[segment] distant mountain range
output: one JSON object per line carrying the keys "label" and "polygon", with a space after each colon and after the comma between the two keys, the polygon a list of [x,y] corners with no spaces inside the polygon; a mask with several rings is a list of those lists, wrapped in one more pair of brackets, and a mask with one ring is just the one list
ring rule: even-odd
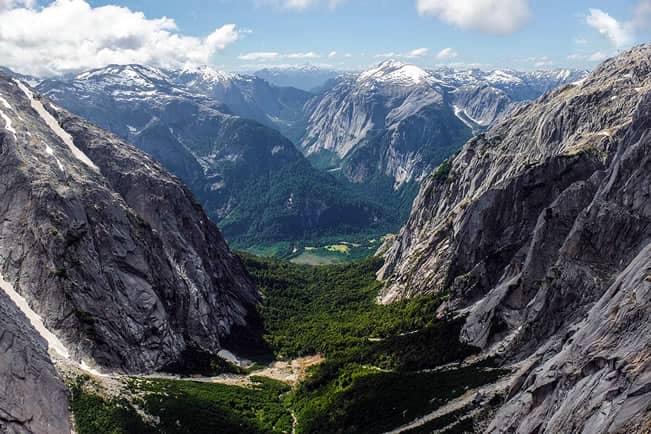
{"label": "distant mountain range", "polygon": [[306,107],[307,129],[299,144],[306,155],[319,166],[339,169],[349,179],[358,183],[376,181],[384,176],[390,178],[396,188],[419,180],[451,154],[474,133],[480,131],[498,120],[522,101],[534,99],[552,88],[584,78],[587,72],[570,70],[528,73],[498,70],[494,71],[440,69],[433,71],[427,71],[416,66],[389,60],[359,74],[348,74],[341,76],[324,92],[310,101]]}
{"label": "distant mountain range", "polygon": [[[57,103],[115,133],[156,158],[191,187],[210,215],[220,226],[229,240],[246,246],[366,231],[382,231],[399,224],[396,213],[372,200],[361,198],[346,182],[314,168],[288,139],[275,130],[258,122],[235,115],[231,109],[209,95],[226,93],[228,97],[242,103],[234,106],[243,111],[255,106],[256,115],[264,116],[263,107],[275,110],[282,105],[283,90],[258,79],[209,71],[170,71],[138,65],[108,67],[82,73],[70,78],[44,80],[37,89]],[[259,101],[257,91],[268,92],[267,104],[254,105],[251,101]],[[301,95],[301,91],[289,88],[288,92]]]}
{"label": "distant mountain range", "polygon": [[317,92],[330,80],[339,76],[342,73],[333,69],[323,68],[308,64],[303,66],[267,68],[256,71],[253,75],[277,86],[292,87],[306,91]]}
{"label": "distant mountain range", "polygon": [[586,74],[579,71],[536,72],[494,71],[440,69],[432,71],[390,60],[361,73],[345,73],[333,77],[334,72],[311,67],[290,70],[315,81],[330,79],[317,95],[294,87],[277,86],[258,76],[227,73],[204,67],[171,70],[139,65],[114,65],[65,77],[42,80],[37,89],[64,107],[113,132],[152,155],[191,187],[212,218],[219,223],[228,239],[245,246],[367,232],[395,231],[409,210],[420,179],[456,151],[471,135],[488,127],[525,100],[534,98],[551,88],[580,79]]}

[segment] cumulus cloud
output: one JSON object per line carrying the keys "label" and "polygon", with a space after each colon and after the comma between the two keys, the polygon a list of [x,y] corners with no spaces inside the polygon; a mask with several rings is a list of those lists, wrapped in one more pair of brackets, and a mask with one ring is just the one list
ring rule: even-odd
{"label": "cumulus cloud", "polygon": [[285,59],[315,59],[321,57],[318,53],[312,52],[296,53],[292,53],[284,54],[277,52],[251,52],[243,54],[237,57],[241,60],[250,61],[265,61]]}
{"label": "cumulus cloud", "polygon": [[627,45],[632,41],[633,37],[632,28],[625,23],[621,23],[607,13],[599,9],[590,9],[589,14],[586,19],[587,24],[597,30],[601,34],[608,38],[615,46],[620,47]]}
{"label": "cumulus cloud", "polygon": [[30,8],[34,6],[35,2],[34,0],[0,0],[0,12],[17,7],[26,7]]}
{"label": "cumulus cloud", "polygon": [[448,47],[443,49],[438,52],[436,56],[437,60],[450,60],[455,58],[458,57],[458,53],[453,49]]}
{"label": "cumulus cloud", "polygon": [[651,24],[651,0],[642,0],[637,3],[633,17],[627,21],[621,21],[616,19],[601,9],[589,9],[589,13],[586,18],[587,24],[598,31],[602,35],[612,42],[613,45],[619,48],[631,45],[640,32],[648,31],[648,29]]}
{"label": "cumulus cloud", "polygon": [[209,63],[212,57],[239,38],[240,33],[234,24],[226,24],[204,38],[188,36],[179,33],[175,21],[168,18],[148,19],[142,12],[135,12],[125,7],[113,6],[93,7],[83,0],[58,0],[40,9],[32,9],[26,1],[5,1],[3,5],[11,5],[8,9],[0,10],[0,56],[3,64],[20,72],[43,76],[76,71],[113,64],[141,63],[163,66],[176,66],[189,63]]}
{"label": "cumulus cloud", "polygon": [[510,34],[518,30],[528,19],[530,15],[529,0],[416,0],[417,11],[422,15],[431,15],[462,28],[502,35]]}

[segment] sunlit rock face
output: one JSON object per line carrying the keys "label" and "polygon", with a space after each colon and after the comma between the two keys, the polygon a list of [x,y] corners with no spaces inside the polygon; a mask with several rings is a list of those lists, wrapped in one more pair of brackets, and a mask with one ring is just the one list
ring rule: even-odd
{"label": "sunlit rock face", "polygon": [[450,297],[440,312],[466,317],[461,339],[491,354],[497,351],[505,365],[525,361],[530,367],[513,384],[507,400],[497,413],[488,432],[643,432],[648,431],[651,377],[649,320],[651,289],[651,46],[644,44],[606,62],[584,80],[561,88],[518,108],[486,132],[470,140],[448,166],[441,167],[424,182],[408,222],[388,250],[380,277],[387,282],[379,301],[386,303],[423,294],[447,291]]}

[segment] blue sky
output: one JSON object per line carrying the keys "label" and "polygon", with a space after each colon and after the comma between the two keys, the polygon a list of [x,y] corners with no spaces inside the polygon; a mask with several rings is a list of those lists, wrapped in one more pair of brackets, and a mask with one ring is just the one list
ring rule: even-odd
{"label": "blue sky", "polygon": [[[141,61],[138,63],[209,63],[225,70],[251,70],[264,66],[302,64],[329,65],[338,69],[361,69],[388,57],[400,58],[423,66],[446,64],[454,66],[509,67],[520,69],[548,69],[562,67],[592,67],[599,61],[634,44],[649,40],[650,0],[366,0],[195,0],[173,1],[149,0],[65,0],[51,1],[9,0],[4,13],[0,5],[0,30],[5,15],[15,23],[21,9],[49,26],[51,21],[62,21],[50,30],[49,35],[71,32],[56,48],[20,56],[11,51],[4,56],[13,68],[45,74],[101,65],[102,62]],[[4,55],[2,42],[29,45],[6,28],[0,31],[0,55]],[[87,41],[82,48],[91,60],[75,59],[75,39]],[[132,22],[132,26],[118,25],[128,37],[116,36],[111,24]],[[33,66],[25,62],[43,63],[44,51],[52,57],[48,65]],[[67,30],[81,21],[96,23],[86,28]],[[103,7],[108,5],[124,7],[109,13]],[[168,19],[163,25],[159,21],[163,16]],[[58,55],[62,56],[62,60],[51,60]],[[75,12],[62,12],[74,8]]]}

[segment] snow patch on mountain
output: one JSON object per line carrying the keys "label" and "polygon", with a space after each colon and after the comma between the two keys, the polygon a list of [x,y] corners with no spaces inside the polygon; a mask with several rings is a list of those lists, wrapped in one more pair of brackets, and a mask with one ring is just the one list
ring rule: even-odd
{"label": "snow patch on mountain", "polygon": [[390,60],[381,63],[374,67],[361,73],[357,78],[357,82],[361,84],[371,84],[375,83],[403,85],[407,86],[424,84],[426,83],[433,84],[438,81],[430,74],[426,71],[414,65],[406,64],[396,61]]}
{"label": "snow patch on mountain", "polygon": [[99,169],[74,143],[71,135],[64,130],[59,124],[57,120],[45,109],[41,101],[35,99],[33,94],[23,83],[18,80],[15,80],[18,86],[30,101],[31,106],[45,122],[50,129],[63,141],[73,154],[73,156],[98,173]]}

